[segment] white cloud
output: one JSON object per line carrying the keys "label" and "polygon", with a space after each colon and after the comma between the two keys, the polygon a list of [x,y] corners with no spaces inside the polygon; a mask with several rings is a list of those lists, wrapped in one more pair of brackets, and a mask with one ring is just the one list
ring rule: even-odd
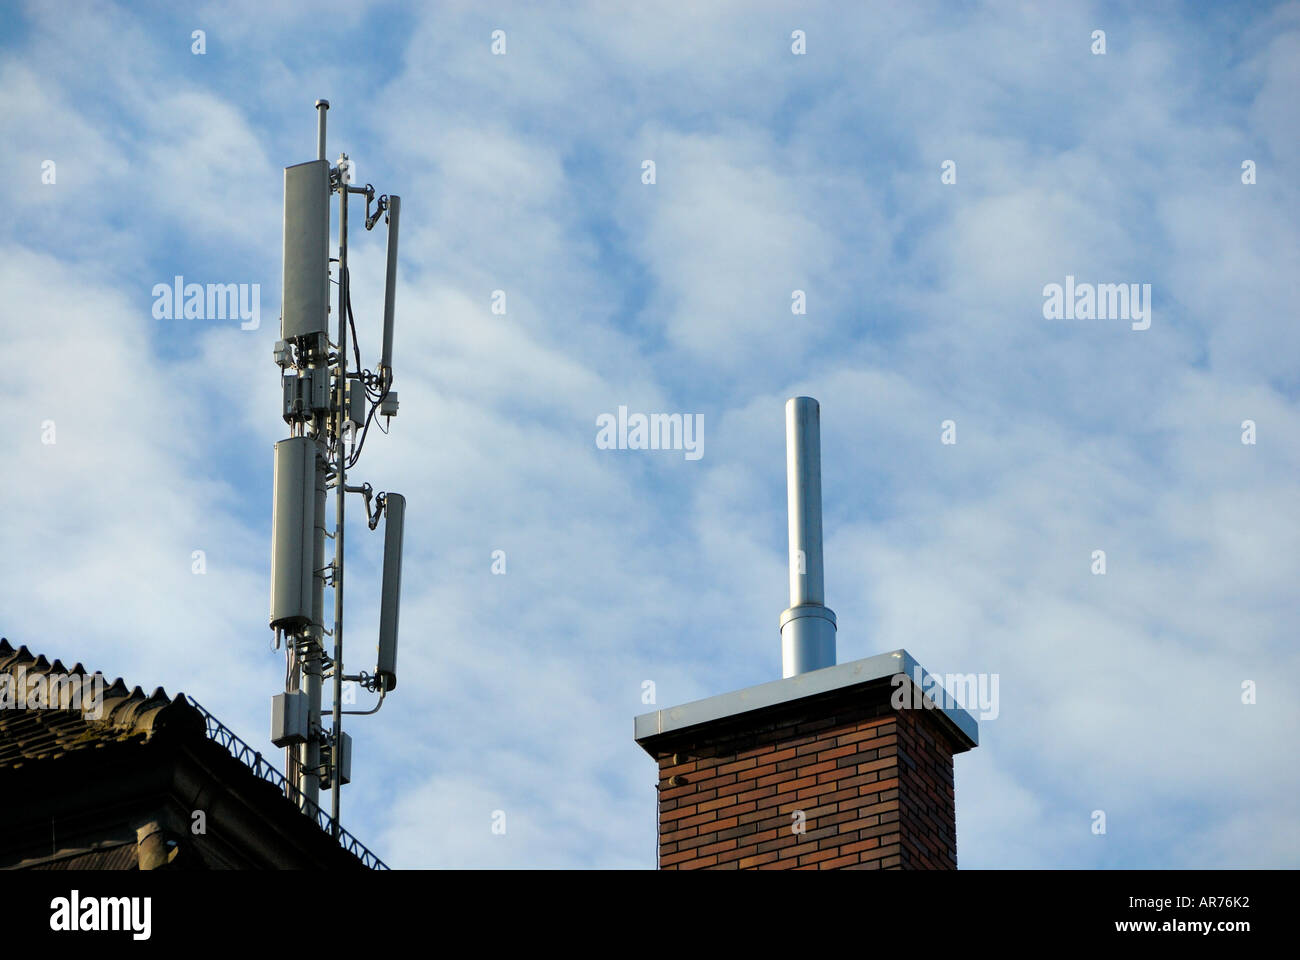
{"label": "white cloud", "polygon": [[[0,404],[10,440],[0,482],[18,504],[0,519],[4,553],[23,558],[0,585],[5,634],[53,656],[194,694],[246,739],[259,742],[283,663],[264,646],[271,444],[284,433],[270,345],[276,336],[281,166],[311,157],[314,96],[331,96],[331,154],[349,148],[379,190],[404,196],[395,383],[403,405],[389,437],[371,433],[359,479],[409,497],[399,687],[379,715],[350,723],[358,750],[343,822],[395,866],[651,866],[654,766],[630,740],[646,678],[664,707],[776,677],[785,585],[783,399],[802,392],[822,400],[828,604],[839,614],[841,661],[905,646],[932,672],[1000,672],[1001,715],[957,762],[959,854],[963,866],[1295,865],[1294,770],[1267,761],[1300,724],[1276,678],[1294,672],[1296,450],[1300,449],[1289,304],[1298,243],[1287,157],[1288,20],[1230,38],[1244,54],[1217,94],[1199,81],[1195,29],[1117,23],[1106,59],[1088,56],[1086,17],[1064,13],[1045,31],[1038,15],[998,6],[958,16],[900,8],[855,14],[713,7],[676,16],[592,8],[568,21],[510,10],[508,57],[490,56],[491,20],[469,5],[403,24],[402,57],[367,56],[364,8],[353,8],[358,52],[335,73],[305,65],[290,40],[313,24],[301,6],[256,29],[263,10],[246,5],[210,18],[210,62],[183,60],[188,36],[115,7],[88,7],[66,23],[33,5],[27,34],[0,61],[0,126],[22,176],[5,180],[14,220],[0,251],[1,333],[9,358]],[[1153,328],[1043,321],[1041,287],[1066,275],[1155,285]],[[149,289],[177,272],[199,281],[262,282],[262,329],[152,320]],[[595,449],[595,417],[619,406],[706,414],[704,459]],[[357,523],[349,527],[348,669],[370,667],[380,540]],[[354,302],[366,364],[376,359],[383,230],[352,232]],[[1259,185],[1240,185],[1238,163],[1260,145]],[[1088,815],[1111,810],[1108,838],[1092,837]],[[793,26],[809,31],[809,56],[789,54]],[[57,187],[38,182],[46,154],[60,161]],[[808,290],[809,315],[789,313],[793,288]],[[939,184],[939,163],[958,161],[958,185]],[[1244,679],[1259,681],[1259,704],[1240,704]],[[1245,418],[1259,423],[1258,445],[1238,442]],[[1087,569],[1097,547],[1109,554],[1105,578]],[[945,418],[958,422],[958,445],[939,444]],[[190,573],[192,549],[207,551],[208,575]],[[493,809],[507,810],[507,836],[489,832]],[[490,313],[492,290],[507,291],[507,316]],[[659,165],[655,187],[639,182],[645,158]],[[43,420],[57,422],[57,445],[39,443]],[[489,572],[494,549],[507,551],[508,574]]]}

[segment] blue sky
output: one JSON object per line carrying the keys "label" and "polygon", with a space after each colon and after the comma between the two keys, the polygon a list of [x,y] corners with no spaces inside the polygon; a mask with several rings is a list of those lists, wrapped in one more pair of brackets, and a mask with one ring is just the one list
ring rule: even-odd
{"label": "blue sky", "polygon": [[[272,350],[279,312],[281,167],[315,157],[313,100],[329,98],[330,157],[348,151],[362,181],[404,198],[395,374],[402,412],[350,476],[408,496],[399,687],[379,715],[354,721],[354,782],[344,791],[344,825],[395,867],[653,867],[655,766],[631,740],[645,679],[663,707],[767,681],[781,673],[777,617],[786,604],[783,399],[805,393],[822,402],[827,602],[838,614],[841,662],[905,646],[931,672],[998,674],[1001,709],[956,765],[959,861],[963,867],[1300,867],[1295,750],[1299,559],[1300,335],[1297,328],[1300,5],[884,4],[392,4],[6,4],[0,15],[0,139],[4,148],[0,411],[10,443],[0,467],[0,632],[49,656],[194,696],[249,742],[266,747],[267,702],[284,673],[266,625],[272,443],[284,436]],[[596,418],[618,409],[704,415],[704,455],[597,449]],[[1043,288],[1070,275],[1082,282],[1151,284],[1152,326],[1137,332],[1124,319],[1044,320]],[[263,322],[153,319],[151,289],[179,274],[189,281],[260,284]],[[380,536],[349,524],[348,669],[366,667],[377,618]],[[376,363],[384,236],[353,228],[350,255],[363,362]],[[791,313],[792,290],[806,291],[807,314]],[[492,551],[506,551],[507,574],[491,574]],[[506,291],[506,315],[491,313],[492,290]],[[492,31],[506,31],[506,55],[491,54]],[[1107,834],[1092,834],[1092,811],[1106,810]],[[508,814],[504,837],[489,830],[495,809]]]}

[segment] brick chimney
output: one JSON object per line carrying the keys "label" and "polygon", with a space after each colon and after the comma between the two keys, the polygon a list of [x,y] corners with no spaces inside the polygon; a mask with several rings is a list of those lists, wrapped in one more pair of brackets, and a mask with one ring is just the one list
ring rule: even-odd
{"label": "brick chimney", "polygon": [[660,869],[955,869],[957,865],[953,757],[978,745],[975,718],[951,702],[935,704],[932,681],[904,649],[798,675],[636,717],[636,741],[658,764],[658,864]]}
{"label": "brick chimney", "polygon": [[785,402],[791,605],[779,616],[783,672],[782,680],[636,717],[635,740],[659,763],[658,862],[659,868],[956,869],[953,756],[977,746],[978,725],[903,649],[836,666],[837,621],[824,598],[819,404],[810,397],[794,397]]}

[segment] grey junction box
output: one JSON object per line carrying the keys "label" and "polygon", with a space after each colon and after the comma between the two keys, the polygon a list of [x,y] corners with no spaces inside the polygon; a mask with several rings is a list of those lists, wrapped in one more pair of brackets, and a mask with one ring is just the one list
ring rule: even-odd
{"label": "grey junction box", "polygon": [[309,728],[308,696],[301,690],[274,695],[272,699],[271,738],[273,744],[278,747],[285,747],[304,742],[308,739]]}

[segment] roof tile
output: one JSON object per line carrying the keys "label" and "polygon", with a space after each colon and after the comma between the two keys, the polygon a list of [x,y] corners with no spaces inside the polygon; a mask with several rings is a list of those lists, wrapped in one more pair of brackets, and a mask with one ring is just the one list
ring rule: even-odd
{"label": "roof tile", "polygon": [[[132,741],[147,742],[168,724],[177,723],[201,730],[204,719],[179,695],[173,700],[161,686],[148,695],[138,685],[130,689],[120,677],[109,682],[102,674],[88,674],[81,662],[69,669],[57,659],[52,664],[44,655],[36,656],[24,645],[15,649],[6,639],[0,637],[0,682],[9,685],[9,696],[22,696],[23,708],[0,710],[0,769],[56,758],[79,750],[101,748],[110,743]],[[38,709],[26,709],[26,690],[18,685],[35,677],[55,679],[44,688],[53,702]],[[103,696],[97,705],[92,694],[74,701],[74,680],[83,685],[103,684]]]}

